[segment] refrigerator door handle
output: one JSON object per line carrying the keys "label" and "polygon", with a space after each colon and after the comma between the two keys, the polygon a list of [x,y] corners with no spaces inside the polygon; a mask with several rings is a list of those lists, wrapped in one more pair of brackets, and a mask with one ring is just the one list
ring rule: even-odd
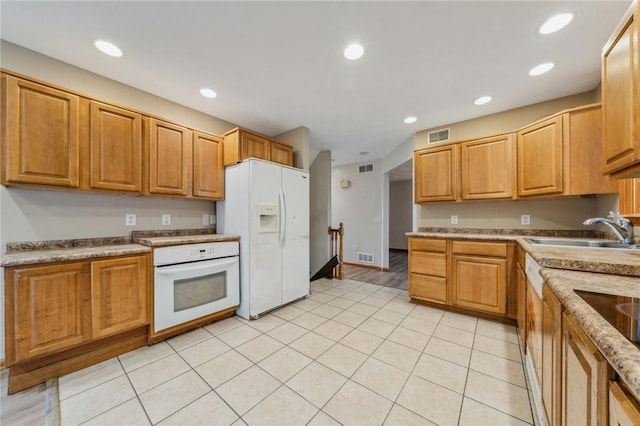
{"label": "refrigerator door handle", "polygon": [[280,219],[279,234],[279,240],[280,246],[281,248],[284,244],[286,228],[286,204],[283,190],[279,190],[279,215]]}

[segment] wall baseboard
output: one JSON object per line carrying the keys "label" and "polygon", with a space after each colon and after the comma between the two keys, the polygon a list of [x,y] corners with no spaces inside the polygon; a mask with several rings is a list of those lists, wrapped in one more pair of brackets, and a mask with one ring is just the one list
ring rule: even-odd
{"label": "wall baseboard", "polygon": [[342,263],[345,265],[360,267],[362,268],[375,270],[377,271],[388,272],[389,268],[375,266],[373,265],[368,265],[343,261]]}

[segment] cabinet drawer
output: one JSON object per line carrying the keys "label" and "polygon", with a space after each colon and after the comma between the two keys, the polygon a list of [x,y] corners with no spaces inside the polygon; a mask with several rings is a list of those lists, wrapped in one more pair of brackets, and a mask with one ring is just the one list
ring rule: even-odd
{"label": "cabinet drawer", "polygon": [[446,278],[436,277],[412,273],[410,276],[409,291],[410,296],[413,297],[439,302],[446,303],[447,297],[447,293]]}
{"label": "cabinet drawer", "polygon": [[453,253],[470,254],[488,256],[506,257],[507,253],[507,244],[505,243],[477,242],[461,241],[452,241],[452,249]]}
{"label": "cabinet drawer", "polygon": [[436,252],[440,252],[444,253],[446,250],[446,240],[431,239],[417,238],[410,238],[410,250],[429,251]]}
{"label": "cabinet drawer", "polygon": [[426,252],[419,252],[411,252],[410,257],[410,273],[416,273],[425,274],[442,277],[446,277],[446,254]]}

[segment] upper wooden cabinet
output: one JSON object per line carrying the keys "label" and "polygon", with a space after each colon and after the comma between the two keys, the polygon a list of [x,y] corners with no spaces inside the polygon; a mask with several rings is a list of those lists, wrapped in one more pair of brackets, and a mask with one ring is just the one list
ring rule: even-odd
{"label": "upper wooden cabinet", "polygon": [[224,176],[223,153],[223,141],[221,137],[206,134],[199,132],[193,132],[193,196],[214,199],[224,199]]}
{"label": "upper wooden cabinet", "polygon": [[460,163],[462,196],[463,200],[486,199],[506,199],[515,197],[515,159],[516,151],[514,133],[464,142],[460,144],[461,159]]}
{"label": "upper wooden cabinet", "polygon": [[602,51],[602,75],[603,137],[602,141],[603,151],[603,170],[616,178],[640,177],[640,75],[639,71],[640,51],[639,28],[638,19],[640,19],[640,3],[634,1]]}
{"label": "upper wooden cabinet", "polygon": [[619,181],[619,213],[630,220],[636,225],[640,225],[640,178],[634,179],[624,179]]}
{"label": "upper wooden cabinet", "polygon": [[176,195],[187,195],[189,188],[189,180],[192,158],[192,132],[187,128],[152,118],[145,118],[145,142],[148,148],[149,174],[149,193],[153,194]]}
{"label": "upper wooden cabinet", "polygon": [[415,203],[421,203],[435,201],[456,201],[458,192],[458,163],[459,147],[455,144],[448,145],[420,150],[414,152],[414,173]]}
{"label": "upper wooden cabinet", "polygon": [[518,197],[572,195],[579,195],[617,192],[615,185],[608,177],[598,172],[597,162],[601,151],[600,139],[601,119],[601,107],[596,104],[566,111],[537,122],[518,131],[517,136],[517,163]]}
{"label": "upper wooden cabinet", "polygon": [[[221,137],[201,132],[131,110],[84,97],[63,89],[53,87],[8,73],[1,72],[2,131],[0,141],[2,146],[1,167],[1,181],[3,185],[94,191],[114,191],[119,193],[182,196],[218,200],[224,197],[223,141]],[[268,145],[265,149],[268,154],[272,148]]]}
{"label": "upper wooden cabinet", "polygon": [[98,102],[92,101],[90,107],[90,188],[95,189],[101,189],[139,193],[142,193],[142,118],[140,114],[116,107]]}
{"label": "upper wooden cabinet", "polygon": [[273,140],[245,129],[236,128],[224,134],[224,164],[225,166],[237,163],[249,158],[256,158],[271,161],[290,166],[293,166],[293,147]]}
{"label": "upper wooden cabinet", "polygon": [[3,159],[2,185],[28,184],[74,188],[78,188],[80,184],[80,124],[79,120],[80,106],[80,98],[76,95],[4,74],[2,74],[2,147]]}
{"label": "upper wooden cabinet", "polygon": [[270,157],[271,161],[282,164],[286,165],[293,166],[293,149],[291,146],[275,141],[271,141],[270,146]]}

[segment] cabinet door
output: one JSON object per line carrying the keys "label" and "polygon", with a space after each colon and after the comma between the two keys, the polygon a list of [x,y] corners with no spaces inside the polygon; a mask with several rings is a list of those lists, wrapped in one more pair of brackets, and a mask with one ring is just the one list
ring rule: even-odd
{"label": "cabinet door", "polygon": [[640,178],[634,179],[624,179],[619,181],[619,211],[621,215],[629,218],[637,225],[640,220]]}
{"label": "cabinet door", "polygon": [[2,103],[3,107],[4,171],[2,175],[3,184],[20,183],[76,188],[79,184],[79,97],[59,90],[6,75],[3,75]]}
{"label": "cabinet door", "polygon": [[[611,173],[636,164],[640,162],[640,124],[637,119],[640,115],[640,88],[638,64],[640,57],[640,47],[638,41],[638,18],[640,5],[635,3],[625,16],[604,48],[602,55],[602,99],[603,121],[603,168],[605,173]],[[640,174],[640,169],[635,171]]]}
{"label": "cabinet door", "polygon": [[91,101],[90,149],[91,154],[90,167],[90,188],[142,193],[142,118],[140,114],[98,102]]}
{"label": "cabinet door", "polygon": [[193,137],[193,196],[219,200],[224,199],[224,176],[223,153],[223,141],[219,137],[198,132],[194,132]]}
{"label": "cabinet door", "polygon": [[565,114],[565,143],[568,139],[569,149],[569,195],[577,195],[611,193],[617,192],[617,182],[601,172],[602,152],[602,108],[598,105],[590,107],[576,109]]}
{"label": "cabinet door", "polygon": [[267,160],[271,160],[270,153],[270,141],[267,139],[247,132],[241,131],[241,139],[242,159],[255,158]]}
{"label": "cabinet door", "polygon": [[515,193],[515,134],[509,134],[467,142],[460,144],[461,156],[461,176],[462,198],[470,200],[512,198]]}
{"label": "cabinet door", "polygon": [[191,131],[186,128],[154,119],[150,117],[147,121],[147,130],[146,135],[149,152],[149,192],[153,194],[186,195],[188,191],[192,152],[192,140]]}
{"label": "cabinet door", "polygon": [[562,325],[563,329],[562,376],[562,424],[567,426],[576,425],[606,425],[608,420],[607,387],[607,362],[571,316],[563,314]]}
{"label": "cabinet door", "polygon": [[507,266],[507,259],[474,256],[452,255],[453,304],[458,306],[496,314],[506,314]]}
{"label": "cabinet door", "polygon": [[293,167],[293,147],[288,145],[282,144],[271,140],[270,145],[270,157],[271,161],[285,165]]}
{"label": "cabinet door", "polygon": [[545,285],[543,289],[542,336],[542,401],[548,425],[556,425],[560,424],[561,408],[561,353],[562,331],[561,327],[562,321],[561,317],[562,305],[550,289]]}
{"label": "cabinet door", "polygon": [[563,182],[563,167],[564,163],[563,140],[563,122],[562,115],[540,122],[518,132],[517,137],[517,154],[518,196],[522,197],[563,193],[564,189]]}
{"label": "cabinet door", "polygon": [[415,191],[415,203],[421,203],[435,201],[455,201],[457,197],[458,185],[458,145],[449,145],[446,146],[417,151],[414,154],[414,163],[415,175],[414,179]]}
{"label": "cabinet door", "polygon": [[91,336],[90,321],[90,312],[88,307],[90,280],[88,263],[76,263],[72,264],[23,268],[6,271],[6,335],[7,339],[6,354],[7,365],[63,350],[89,340]]}
{"label": "cabinet door", "polygon": [[527,324],[527,309],[526,286],[526,277],[522,266],[518,263],[516,267],[517,303],[517,320],[521,341],[520,349],[524,354],[525,348]]}
{"label": "cabinet door", "polygon": [[133,256],[135,257],[119,258],[91,262],[91,286],[92,332],[93,338],[103,337],[143,325],[148,323],[147,316],[147,265],[145,256]]}
{"label": "cabinet door", "polygon": [[614,382],[609,382],[609,424],[612,426],[635,426],[640,425],[640,409],[633,399],[626,394],[618,383]]}

